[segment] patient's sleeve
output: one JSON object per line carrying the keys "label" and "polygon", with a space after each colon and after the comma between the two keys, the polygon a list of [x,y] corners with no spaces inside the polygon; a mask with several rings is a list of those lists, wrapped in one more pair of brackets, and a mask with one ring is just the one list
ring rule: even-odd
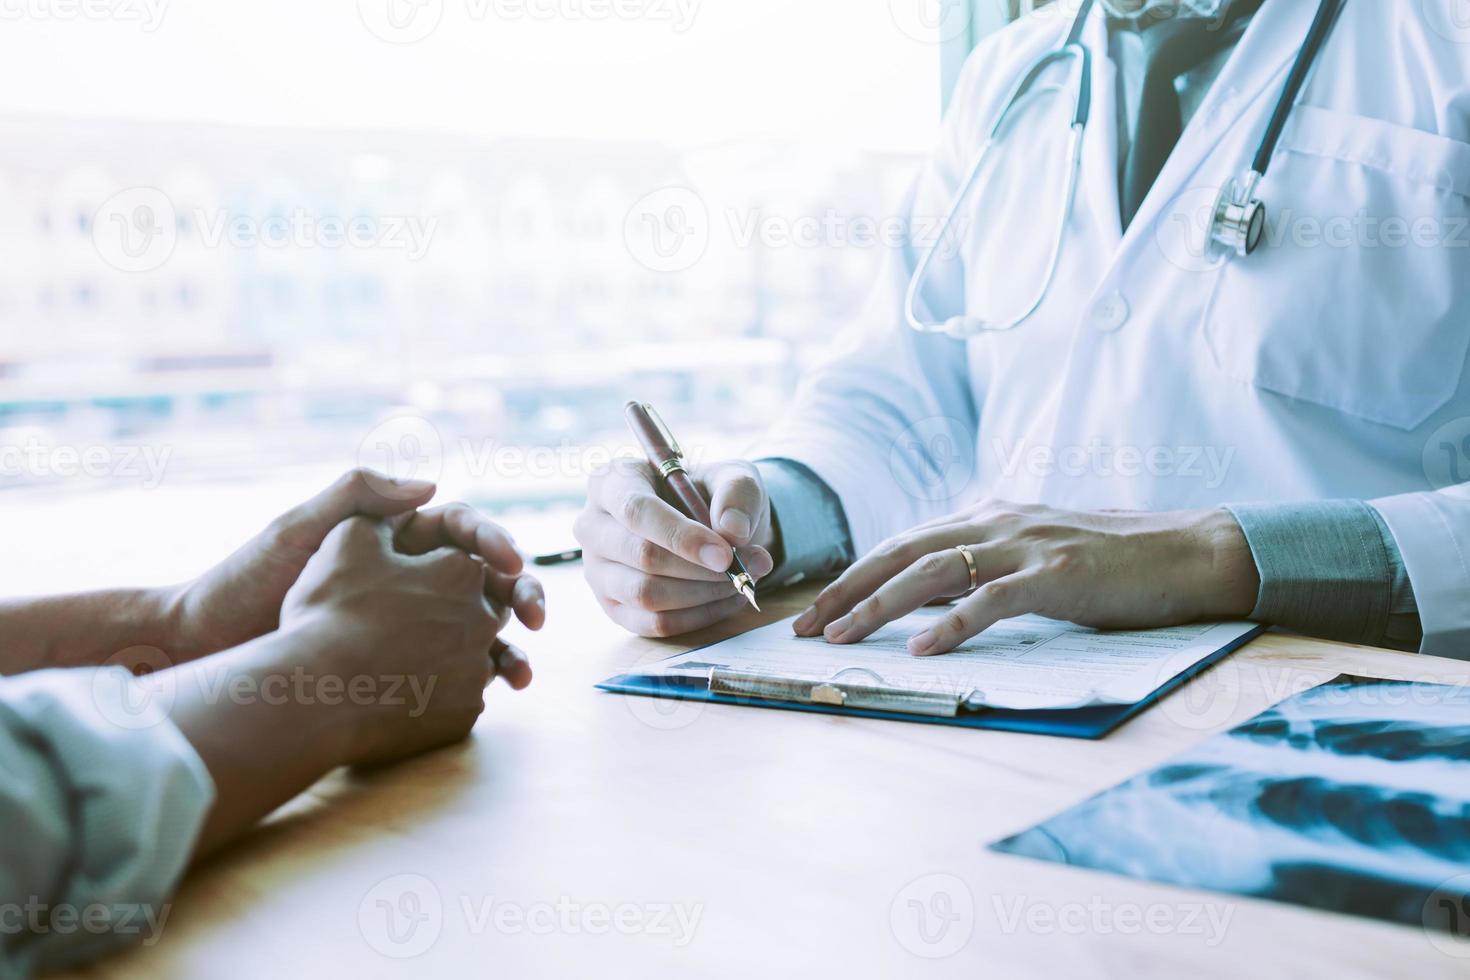
{"label": "patient's sleeve", "polygon": [[214,795],[213,782],[195,751],[166,715],[167,685],[139,682],[122,668],[43,670],[0,680],[0,924],[0,978],[25,977],[38,970],[67,966],[135,942],[156,943],[167,920],[169,896],[188,862]]}

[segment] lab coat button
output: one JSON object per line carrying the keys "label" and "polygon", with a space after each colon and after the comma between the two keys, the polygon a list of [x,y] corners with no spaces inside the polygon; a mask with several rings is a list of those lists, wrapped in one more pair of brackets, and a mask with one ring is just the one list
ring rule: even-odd
{"label": "lab coat button", "polygon": [[1124,296],[1120,293],[1115,292],[1098,301],[1092,311],[1091,318],[1094,328],[1105,331],[1115,331],[1126,323],[1130,315],[1130,308]]}

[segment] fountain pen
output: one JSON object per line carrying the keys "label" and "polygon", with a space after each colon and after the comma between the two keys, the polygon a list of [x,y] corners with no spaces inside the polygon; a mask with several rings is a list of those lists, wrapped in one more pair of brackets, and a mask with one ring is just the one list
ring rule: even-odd
{"label": "fountain pen", "polygon": [[[639,444],[667,487],[675,505],[685,516],[713,530],[709,505],[686,470],[682,451],[674,437],[652,406],[645,403],[630,400],[625,407],[625,416]],[[759,612],[753,579],[738,555],[733,553],[731,565],[724,571],[734,587]]]}

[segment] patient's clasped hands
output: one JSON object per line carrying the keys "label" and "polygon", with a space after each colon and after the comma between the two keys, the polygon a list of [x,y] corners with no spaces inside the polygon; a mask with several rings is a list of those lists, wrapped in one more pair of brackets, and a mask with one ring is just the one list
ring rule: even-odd
{"label": "patient's clasped hands", "polygon": [[459,503],[423,509],[435,492],[431,483],[392,480],[367,470],[350,471],[321,494],[282,515],[241,549],[194,581],[164,593],[166,651],[175,662],[195,661],[272,634],[286,643],[299,664],[318,675],[339,678],[407,678],[422,700],[342,697],[329,728],[341,736],[337,764],[377,763],[406,756],[465,737],[482,710],[484,687],[499,675],[517,690],[531,683],[531,667],[523,652],[498,637],[513,616],[534,630],[546,620],[542,585],[523,571],[523,563],[506,531]]}
{"label": "patient's clasped hands", "polygon": [[[398,481],[367,470],[351,470],[314,498],[286,512],[227,559],[192,582],[166,594],[171,656],[184,661],[233,647],[284,626],[283,603],[306,569],[317,575],[366,575],[369,569],[395,567],[404,581],[433,577],[430,562],[412,563],[402,559],[427,556],[447,562],[469,559],[478,567],[485,610],[501,631],[514,615],[526,626],[538,630],[545,621],[545,597],[539,581],[524,573],[522,560],[507,532],[462,502],[421,509],[434,497],[434,485],[421,481]],[[530,682],[530,666],[522,652],[497,642],[491,651],[497,671],[517,690]],[[376,526],[375,536],[387,543],[376,554],[356,545],[364,530],[359,524]],[[391,589],[397,581],[385,574],[372,583],[355,582],[366,594],[364,605],[371,605],[372,588]],[[302,606],[300,588],[294,604]]]}

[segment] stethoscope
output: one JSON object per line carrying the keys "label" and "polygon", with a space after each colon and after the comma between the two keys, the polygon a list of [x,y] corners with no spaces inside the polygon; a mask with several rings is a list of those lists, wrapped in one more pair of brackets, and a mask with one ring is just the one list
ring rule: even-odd
{"label": "stethoscope", "polygon": [[[960,339],[986,332],[1010,330],[1031,317],[1042,303],[1056,274],[1067,223],[1072,213],[1080,173],[1083,139],[1091,110],[1091,53],[1080,37],[1096,0],[1083,0],[1066,39],[1059,48],[1042,56],[1023,74],[1010,93],[973,162],[934,239],[922,255],[908,283],[903,311],[909,328],[926,333],[944,333]],[[1064,196],[1040,288],[1016,318],[993,323],[965,313],[936,323],[919,318],[916,307],[935,255],[953,229],[957,216],[972,192],[995,144],[1018,112],[1038,96],[1060,90],[1060,83],[1037,86],[1040,77],[1055,65],[1071,64],[1078,67],[1067,148]],[[1323,0],[1294,64],[1249,171],[1243,177],[1229,180],[1214,203],[1208,237],[1211,249],[1224,258],[1252,256],[1263,240],[1268,216],[1266,204],[1256,195],[1305,80],[1322,49],[1345,0]]]}

